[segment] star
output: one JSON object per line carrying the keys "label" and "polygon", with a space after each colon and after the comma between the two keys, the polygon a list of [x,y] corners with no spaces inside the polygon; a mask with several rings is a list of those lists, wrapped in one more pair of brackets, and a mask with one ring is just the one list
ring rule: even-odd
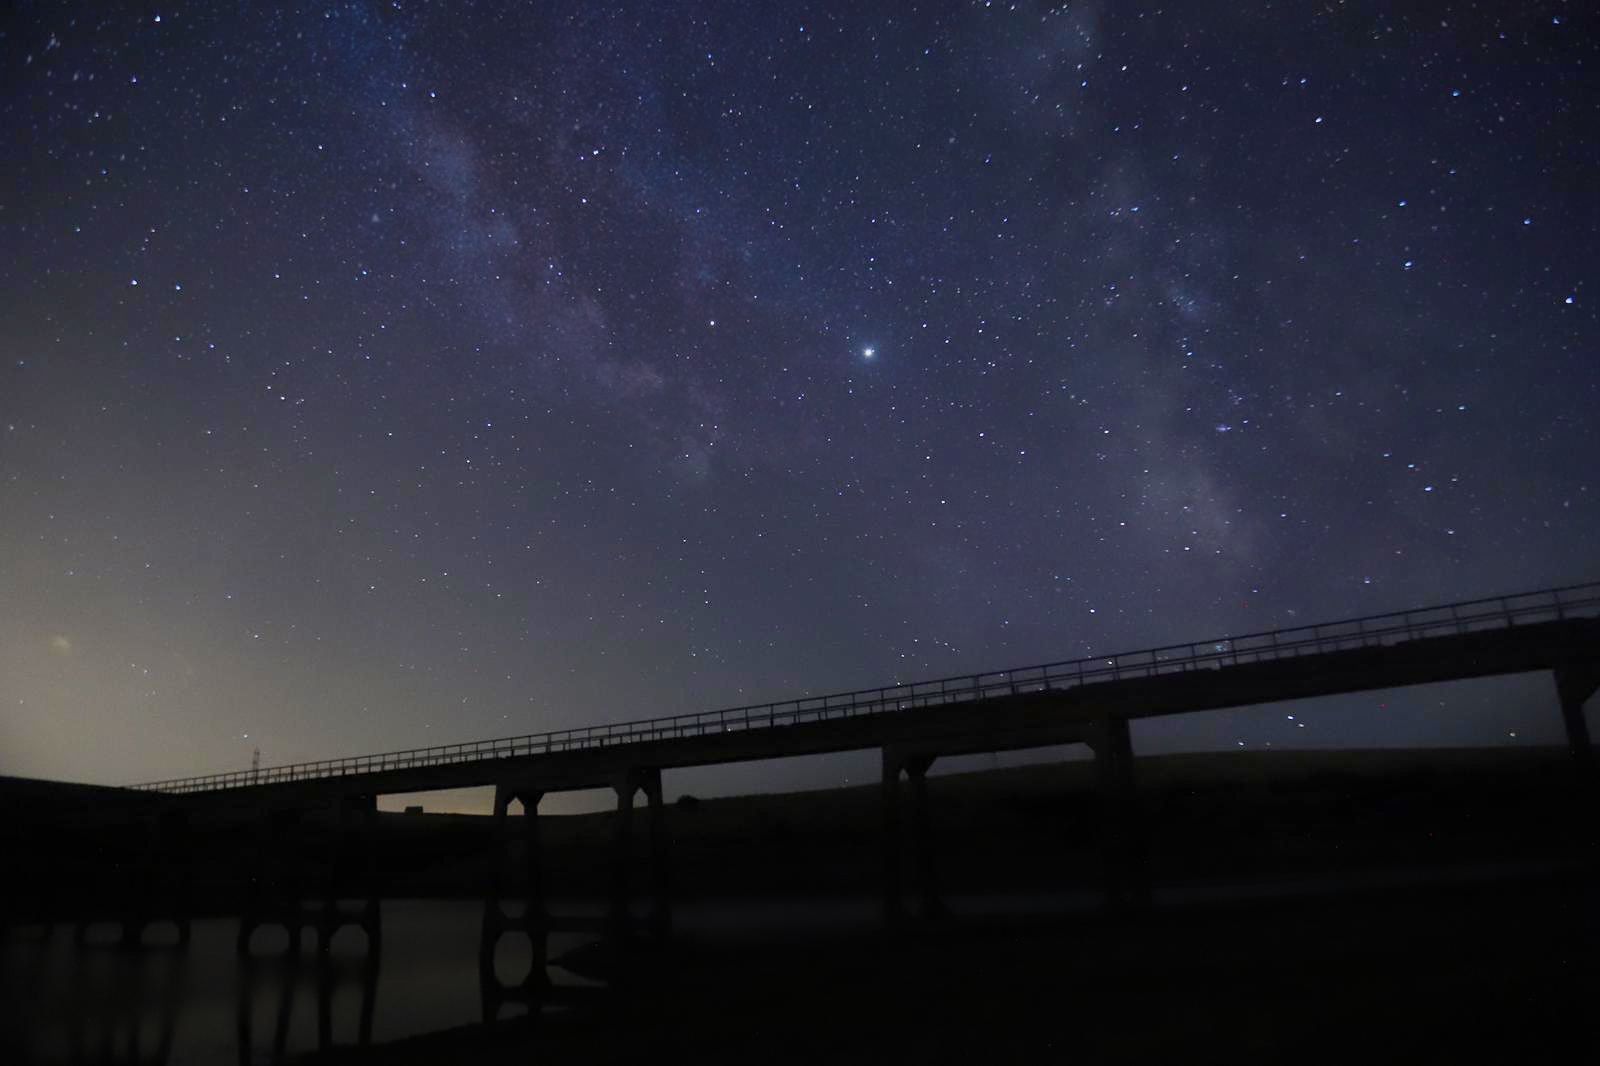
{"label": "star", "polygon": [[876,354],[876,347],[868,346],[863,348],[862,353],[863,358],[870,360],[874,358]]}

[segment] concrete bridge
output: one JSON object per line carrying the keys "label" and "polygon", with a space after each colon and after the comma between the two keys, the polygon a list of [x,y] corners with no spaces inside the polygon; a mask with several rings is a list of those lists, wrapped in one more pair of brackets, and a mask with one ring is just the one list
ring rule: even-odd
{"label": "concrete bridge", "polygon": [[[868,749],[882,751],[883,907],[890,924],[908,919],[907,880],[924,915],[940,911],[927,809],[927,770],[939,757],[1079,743],[1093,750],[1102,798],[1108,904],[1133,909],[1146,900],[1131,720],[1418,684],[1550,670],[1568,741],[1591,802],[1597,793],[1594,754],[1582,707],[1600,683],[1600,582],[1057,663],[637,721],[162,781],[137,786],[151,825],[180,827],[195,812],[233,811],[258,826],[262,892],[240,920],[239,951],[246,956],[256,927],[281,923],[297,948],[302,927],[316,928],[322,945],[344,924],[360,925],[376,949],[382,926],[370,835],[378,795],[493,785],[499,859],[485,898],[480,954],[486,1015],[504,1002],[542,995],[544,936],[562,924],[547,912],[541,884],[538,803],[543,794],[606,787],[617,795],[611,924],[617,931],[632,928],[634,797],[644,792],[649,841],[649,926],[665,932],[670,920],[666,833],[663,826],[661,772],[666,769]],[[322,873],[366,884],[351,905],[348,890],[308,891],[290,855],[302,815],[329,827]],[[523,984],[506,988],[494,977],[493,956],[499,937],[520,930],[535,944],[535,963]],[[526,816],[509,816],[519,802]]]}

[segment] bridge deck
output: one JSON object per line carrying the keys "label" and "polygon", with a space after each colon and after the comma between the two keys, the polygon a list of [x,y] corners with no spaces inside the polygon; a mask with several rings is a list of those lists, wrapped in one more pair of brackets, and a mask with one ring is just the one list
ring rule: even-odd
{"label": "bridge deck", "polygon": [[410,792],[500,783],[512,779],[538,780],[545,790],[600,787],[637,768],[660,769],[885,747],[952,755],[1093,740],[1105,720],[1151,717],[1414,684],[1561,668],[1600,668],[1600,582],[1544,591],[1039,666],[631,722],[165,781],[136,786],[146,791],[211,797],[225,791],[248,800],[297,794]]}

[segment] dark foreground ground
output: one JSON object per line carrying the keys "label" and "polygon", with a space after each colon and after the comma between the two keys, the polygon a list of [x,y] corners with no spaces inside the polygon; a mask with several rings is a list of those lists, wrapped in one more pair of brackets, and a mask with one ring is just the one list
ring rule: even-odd
{"label": "dark foreground ground", "polygon": [[[683,802],[668,809],[674,894],[686,918],[668,942],[590,943],[564,958],[567,970],[607,983],[582,999],[554,998],[537,1017],[464,1027],[307,1060],[374,1063],[819,1062],[1033,1062],[1048,1057],[1088,1062],[1597,1062],[1595,805],[1576,783],[1564,751],[1511,751],[1337,752],[1149,758],[1139,762],[1141,816],[1148,832],[1155,905],[1146,913],[1114,917],[1099,907],[1099,814],[1090,766],[1065,763],[930,780],[940,879],[955,916],[915,923],[893,938],[870,918],[882,864],[877,788]],[[387,896],[472,898],[485,882],[486,819],[394,815],[379,830]],[[12,871],[32,870],[30,898],[88,914],[116,896],[130,872],[115,835],[81,839],[21,831],[11,838]],[[545,856],[553,899],[603,899],[611,864],[607,815],[545,819]],[[182,871],[198,913],[226,914],[252,867],[248,838],[225,824],[197,826]],[[857,906],[851,921],[817,917],[841,899]],[[763,920],[737,917],[743,907],[765,900]]]}
{"label": "dark foreground ground", "polygon": [[[1091,1062],[1600,1061],[1595,1011],[1597,931],[1595,882],[1562,863],[1593,831],[1592,812],[1576,809],[1563,753],[1410,752],[1181,757],[1140,763],[1157,906],[1147,915],[1113,919],[1098,910],[920,924],[898,939],[863,930],[676,942],[669,951],[613,962],[614,997],[586,1010],[401,1042],[358,1060],[377,1062],[779,1062],[1038,1061],[1047,1057]],[[953,892],[1063,884],[1093,888],[1097,858],[1090,767],[1072,764],[939,779],[931,784],[943,885]],[[742,879],[755,891],[799,884],[823,894],[874,854],[875,789],[711,802],[674,811],[681,884],[691,896],[711,889],[717,873]],[[854,855],[855,862],[827,862],[829,852]]]}
{"label": "dark foreground ground", "polygon": [[741,944],[678,943],[669,951],[642,950],[626,963],[588,960],[617,979],[613,992],[584,1009],[450,1031],[310,1062],[415,1063],[629,1062],[742,1063],[1033,1062],[1048,1058],[1086,1062],[1595,1062],[1596,1058],[1594,895],[1577,877],[1522,877],[1502,881],[1168,908],[1134,921],[1086,917],[927,928],[893,942],[877,936],[816,934]]}

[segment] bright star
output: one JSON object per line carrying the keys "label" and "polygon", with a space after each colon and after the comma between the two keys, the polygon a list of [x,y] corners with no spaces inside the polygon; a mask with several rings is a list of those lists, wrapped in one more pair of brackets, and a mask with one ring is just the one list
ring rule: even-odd
{"label": "bright star", "polygon": [[864,358],[871,359],[876,355],[875,348],[868,346],[863,349],[862,353]]}

